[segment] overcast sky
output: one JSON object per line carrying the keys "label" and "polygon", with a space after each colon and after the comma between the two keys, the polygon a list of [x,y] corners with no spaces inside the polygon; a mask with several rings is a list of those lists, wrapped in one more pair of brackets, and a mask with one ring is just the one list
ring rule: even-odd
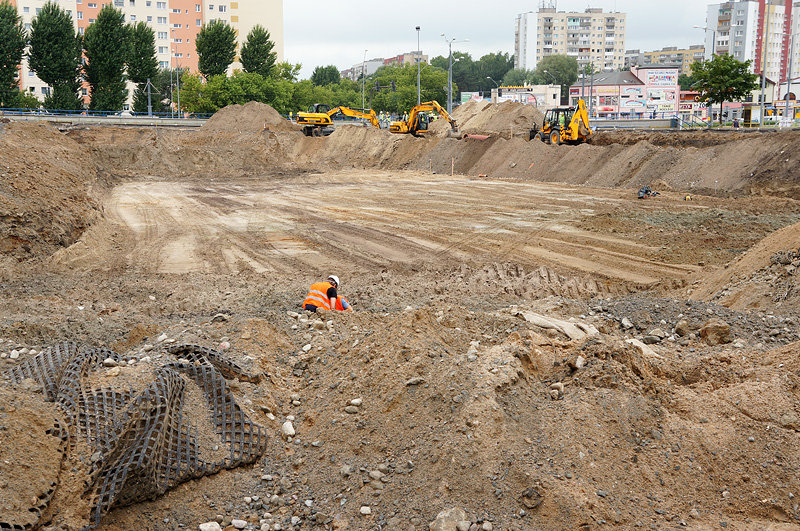
{"label": "overcast sky", "polygon": [[[291,0],[284,3],[285,43],[285,60],[304,65],[300,76],[308,79],[315,66],[334,64],[341,70],[361,62],[367,49],[367,59],[378,57],[386,58],[417,49],[416,26],[420,25],[420,46],[423,52],[431,57],[447,54],[447,47],[441,34],[468,42],[454,43],[452,49],[469,53],[475,60],[487,53],[502,51],[513,55],[515,16],[520,13],[538,10],[540,0],[446,0],[442,1],[426,0]],[[704,42],[703,30],[692,29],[693,24],[703,26],[708,2],[703,0],[557,0],[558,11],[584,11],[588,6],[627,13],[625,49],[657,50],[667,46],[686,47]]]}

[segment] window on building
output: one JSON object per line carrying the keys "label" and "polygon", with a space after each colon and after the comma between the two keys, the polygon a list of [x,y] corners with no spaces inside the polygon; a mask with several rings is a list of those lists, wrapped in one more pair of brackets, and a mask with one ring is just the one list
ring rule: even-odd
{"label": "window on building", "polygon": [[26,6],[22,8],[24,13],[28,13],[30,12],[30,8]]}
{"label": "window on building", "polygon": [[181,24],[175,23],[177,24],[173,24],[173,28],[179,29],[181,28]]}
{"label": "window on building", "polygon": [[89,21],[90,25],[91,24],[95,23],[96,19],[90,18]]}
{"label": "window on building", "polygon": [[157,23],[160,24],[167,24],[167,17],[158,17],[157,19]]}
{"label": "window on building", "polygon": [[213,4],[209,4],[209,10],[212,11],[214,10],[214,6]]}
{"label": "window on building", "polygon": [[129,6],[131,7],[135,7],[135,0],[129,0]]}
{"label": "window on building", "polygon": [[160,54],[164,54],[168,53],[167,51],[167,47],[165,46],[159,46],[158,49],[158,53]]}
{"label": "window on building", "polygon": [[156,4],[157,9],[166,9],[167,7],[167,3],[164,1],[158,1]]}
{"label": "window on building", "polygon": [[201,4],[196,4],[196,12],[200,12],[202,11],[202,7]]}
{"label": "window on building", "polygon": [[201,25],[202,27],[202,20],[200,19],[196,19],[196,26],[200,27]]}
{"label": "window on building", "polygon": [[222,5],[221,4],[218,8],[219,12],[226,12],[226,6]]}
{"label": "window on building", "polygon": [[84,88],[82,88],[81,91],[82,96],[88,96],[88,89]]}
{"label": "window on building", "polygon": [[169,68],[169,62],[167,61],[159,61],[159,66],[161,69],[165,69]]}
{"label": "window on building", "polygon": [[78,20],[83,20],[83,12],[78,10],[76,16]]}
{"label": "window on building", "polygon": [[147,22],[152,22],[153,19],[152,16],[147,16],[146,18]]}
{"label": "window on building", "polygon": [[97,8],[97,4],[95,3],[88,3],[88,8]]}
{"label": "window on building", "polygon": [[152,4],[151,0],[146,0],[145,4],[147,8],[152,6]]}
{"label": "window on building", "polygon": [[85,28],[81,27],[78,28],[78,32],[80,35],[84,35],[85,31]]}
{"label": "window on building", "polygon": [[117,7],[124,7],[124,0],[114,0],[114,6]]}
{"label": "window on building", "polygon": [[181,10],[179,9],[172,9],[172,13],[175,14],[180,14]]}
{"label": "window on building", "polygon": [[41,8],[36,8],[35,11],[37,15],[41,12]]}
{"label": "window on building", "polygon": [[135,22],[137,20],[136,15],[132,14],[129,17],[129,18],[131,22]]}
{"label": "window on building", "polygon": [[158,32],[158,39],[167,39],[168,37],[168,36],[167,32]]}

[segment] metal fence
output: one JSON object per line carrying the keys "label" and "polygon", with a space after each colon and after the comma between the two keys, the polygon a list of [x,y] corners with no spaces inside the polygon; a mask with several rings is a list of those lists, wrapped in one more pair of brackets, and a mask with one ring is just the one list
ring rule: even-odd
{"label": "metal fence", "polygon": [[80,110],[27,109],[18,108],[0,108],[0,116],[6,115],[19,116],[51,116],[68,117],[72,116],[95,117],[113,117],[117,118],[122,117],[156,118],[173,119],[208,119],[214,113],[189,113],[167,112],[140,113],[129,111],[118,111],[114,112],[106,111]]}

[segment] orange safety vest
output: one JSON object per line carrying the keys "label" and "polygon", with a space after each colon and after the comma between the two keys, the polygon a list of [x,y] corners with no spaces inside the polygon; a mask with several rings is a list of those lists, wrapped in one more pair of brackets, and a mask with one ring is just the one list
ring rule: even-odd
{"label": "orange safety vest", "polygon": [[350,307],[349,303],[343,296],[339,295],[336,300],[335,309],[339,311],[345,311],[346,309],[343,304],[347,303],[348,304],[348,308]]}
{"label": "orange safety vest", "polygon": [[328,299],[327,292],[333,285],[327,281],[313,284],[312,285],[306,298],[302,305],[304,307],[308,304],[328,310],[332,309],[331,301]]}

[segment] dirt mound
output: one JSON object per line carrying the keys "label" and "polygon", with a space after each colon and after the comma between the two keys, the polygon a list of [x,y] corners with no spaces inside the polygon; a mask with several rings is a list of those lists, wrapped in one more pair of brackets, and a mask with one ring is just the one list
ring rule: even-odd
{"label": "dirt mound", "polygon": [[800,309],[800,294],[796,272],[800,266],[800,224],[795,224],[781,229],[768,236],[744,254],[723,268],[704,278],[697,283],[691,296],[693,299],[713,301],[735,309],[747,309],[762,308],[774,306],[783,310]]}
{"label": "dirt mound", "polygon": [[268,104],[252,101],[244,105],[229,105],[218,111],[202,126],[201,130],[203,134],[226,133],[234,132],[255,134],[265,130],[277,132],[292,132],[299,131],[299,127],[287,120]]}
{"label": "dirt mound", "polygon": [[49,126],[24,123],[10,123],[0,126],[0,151],[3,155],[0,170],[0,253],[20,260],[45,256],[59,248],[71,245],[96,217],[98,207],[91,195],[92,189],[99,183],[94,159],[86,149]]}

